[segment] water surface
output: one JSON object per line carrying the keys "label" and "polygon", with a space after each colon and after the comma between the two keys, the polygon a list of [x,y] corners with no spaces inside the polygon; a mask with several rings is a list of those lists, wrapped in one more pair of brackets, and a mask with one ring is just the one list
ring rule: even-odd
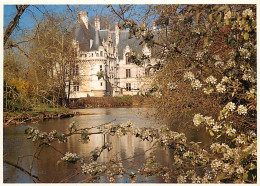
{"label": "water surface", "polygon": [[[73,120],[83,128],[86,127],[95,126],[114,120],[114,124],[118,124],[130,120],[134,122],[137,127],[148,127],[161,125],[148,118],[146,114],[154,111],[152,109],[142,108],[97,108],[95,109],[86,109],[74,110],[86,114],[71,118],[63,119],[46,120],[38,123],[27,123],[27,124],[15,127],[14,126],[4,128],[4,158],[9,161],[16,162],[21,166],[28,170],[30,166],[31,155],[32,155],[35,149],[34,143],[30,140],[26,139],[24,132],[28,126],[32,126],[36,127],[41,131],[49,132],[55,129],[59,132],[66,132],[69,125]],[[140,167],[151,151],[145,154],[144,152],[151,147],[151,143],[146,141],[142,141],[134,136],[130,135],[119,137],[105,136],[105,141],[113,143],[113,150],[109,152],[105,150],[99,159],[100,162],[106,162],[112,159],[123,159],[144,153],[143,155],[124,161],[122,165],[127,166],[135,165],[134,169],[129,171],[136,172]],[[39,158],[33,165],[32,173],[40,177],[41,182],[50,183],[59,183],[75,172],[76,165],[61,163],[57,163],[62,158],[61,154],[56,152],[50,148],[44,148]],[[90,142],[86,144],[80,143],[78,134],[70,137],[68,143],[55,143],[55,148],[59,149],[62,153],[71,152],[79,154],[83,156],[88,156],[91,151],[96,147],[102,147],[104,140],[104,136],[100,134],[90,136]],[[31,183],[32,181],[29,177],[17,169],[8,165],[4,164],[4,182],[11,183]],[[155,153],[160,162],[165,165],[170,165],[172,161],[167,151],[159,151]],[[66,180],[66,182],[77,183],[87,178],[82,174]],[[161,182],[161,179],[153,177],[146,179],[139,177],[138,182]],[[123,183],[130,181],[128,179],[122,177],[116,180]],[[107,182],[106,178],[102,177],[100,181],[103,182]]]}

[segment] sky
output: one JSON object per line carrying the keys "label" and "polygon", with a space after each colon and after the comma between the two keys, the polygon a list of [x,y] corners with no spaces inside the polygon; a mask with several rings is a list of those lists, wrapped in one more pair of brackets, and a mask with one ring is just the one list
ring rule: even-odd
{"label": "sky", "polygon": [[[19,26],[24,29],[29,29],[35,26],[36,24],[32,16],[32,11],[34,15],[38,21],[43,15],[40,11],[51,10],[58,13],[61,12],[65,11],[68,7],[65,5],[30,5],[23,15],[21,17],[19,22]],[[102,11],[103,6],[104,7],[103,5],[69,5],[70,8],[73,9],[83,10],[88,12],[89,17],[95,17],[97,11],[97,15],[99,15]],[[16,14],[16,10],[15,5],[4,5],[4,25],[2,26],[6,27]],[[106,9],[103,10],[104,11],[106,11]]]}

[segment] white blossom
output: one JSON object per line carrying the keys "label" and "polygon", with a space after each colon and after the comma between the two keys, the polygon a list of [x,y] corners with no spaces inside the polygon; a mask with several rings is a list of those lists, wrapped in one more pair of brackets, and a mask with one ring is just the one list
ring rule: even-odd
{"label": "white blossom", "polygon": [[215,60],[220,61],[221,61],[221,59],[219,55],[214,55],[212,56]]}
{"label": "white blossom", "polygon": [[218,92],[222,93],[226,91],[226,86],[220,83],[219,82],[216,86],[216,88],[217,92]]}
{"label": "white blossom", "polygon": [[216,84],[217,80],[214,76],[210,76],[208,77],[207,77],[205,81],[208,83],[213,84],[213,85]]}
{"label": "white blossom", "polygon": [[216,123],[214,126],[213,124],[212,131],[217,132],[219,132],[222,127],[221,125]]}
{"label": "white blossom", "polygon": [[174,83],[170,83],[170,81],[167,85],[167,89],[172,91],[176,89],[177,87],[178,86]]}
{"label": "white blossom", "polygon": [[230,79],[226,76],[224,76],[221,81],[222,84],[227,83],[228,83]]}
{"label": "white blossom", "polygon": [[244,137],[244,135],[239,135],[238,137],[237,135],[236,142],[240,144],[245,144]]}
{"label": "white blossom", "polygon": [[192,72],[188,71],[186,73],[185,71],[184,78],[186,80],[194,80],[195,78],[194,74]]}
{"label": "white blossom", "polygon": [[256,95],[257,93],[257,91],[253,88],[251,88],[248,92],[247,90],[247,94],[251,94]]}
{"label": "white blossom", "polygon": [[[202,50],[201,52],[197,52],[196,55],[196,59],[198,60],[202,59],[202,58],[204,54],[204,52]],[[197,32],[195,32],[199,34],[201,33]]]}
{"label": "white blossom", "polygon": [[251,71],[247,71],[243,74],[242,78],[243,80],[252,82],[253,83],[257,82],[256,81],[256,78],[254,76]]}
{"label": "white blossom", "polygon": [[70,161],[74,162],[78,160],[79,159],[81,158],[75,153],[67,152],[66,152],[64,157],[61,158],[61,160],[66,161]]}
{"label": "white blossom", "polygon": [[221,67],[224,66],[224,62],[222,61],[218,61],[213,64],[217,67]]}
{"label": "white blossom", "polygon": [[214,152],[218,149],[222,148],[220,147],[222,146],[218,143],[213,143],[212,145],[211,143],[210,149]]}
{"label": "white blossom", "polygon": [[196,90],[202,86],[202,85],[198,79],[196,79],[191,82],[191,86]]}
{"label": "white blossom", "polygon": [[209,174],[207,173],[206,172],[201,181],[203,183],[209,183],[209,181],[211,178]]}
{"label": "white blossom", "polygon": [[252,18],[254,14],[252,10],[250,9],[251,8],[247,9],[242,12],[242,15],[245,19],[248,15],[249,18]]}
{"label": "white blossom", "polygon": [[228,59],[226,66],[228,67],[226,68],[231,68],[236,66],[236,62],[235,61],[230,59],[229,61]]}
{"label": "white blossom", "polygon": [[226,131],[226,133],[229,137],[231,134],[235,134],[236,133],[236,129],[232,128],[228,128]]}
{"label": "white blossom", "polygon": [[239,105],[237,109],[238,114],[241,115],[246,115],[247,113],[247,108],[243,105]]}
{"label": "white blossom", "polygon": [[203,88],[203,92],[208,95],[212,93],[214,90],[213,88]]}
{"label": "white blossom", "polygon": [[225,14],[224,19],[227,20],[225,19],[229,19],[233,16],[232,15],[231,11],[229,11]]}
{"label": "white blossom", "polygon": [[186,180],[186,176],[180,175],[177,177],[177,182],[180,183],[186,183],[187,181]]}
{"label": "white blossom", "polygon": [[227,175],[232,175],[230,174],[234,173],[234,169],[229,163],[225,163],[223,166],[222,170],[224,170],[222,171],[229,174]]}
{"label": "white blossom", "polygon": [[236,107],[235,103],[231,102],[229,102],[225,107],[227,110],[234,111]]}
{"label": "white blossom", "polygon": [[195,114],[193,120],[193,122],[195,126],[199,126],[201,123],[202,122],[204,121],[203,115],[199,114]]}
{"label": "white blossom", "polygon": [[242,174],[246,171],[244,169],[240,164],[236,170],[236,173],[238,174]]}
{"label": "white blossom", "polygon": [[251,56],[251,54],[247,49],[240,47],[239,50],[240,55],[246,59],[249,59]]}
{"label": "white blossom", "polygon": [[221,161],[217,159],[216,159],[212,161],[211,164],[211,168],[214,170],[218,170],[222,165],[222,161]]}
{"label": "white blossom", "polygon": [[215,123],[214,119],[212,117],[206,116],[204,118],[206,124],[210,126],[213,126]]}

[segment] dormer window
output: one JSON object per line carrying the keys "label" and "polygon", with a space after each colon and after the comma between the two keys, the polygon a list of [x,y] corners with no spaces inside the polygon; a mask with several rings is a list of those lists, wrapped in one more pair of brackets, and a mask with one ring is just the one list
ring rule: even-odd
{"label": "dormer window", "polygon": [[99,57],[99,53],[96,53],[96,57]]}
{"label": "dormer window", "polygon": [[100,55],[102,58],[103,54],[103,51],[100,51]]}
{"label": "dormer window", "polygon": [[125,56],[126,61],[126,65],[127,64],[131,63],[129,61],[129,54],[127,52]]}

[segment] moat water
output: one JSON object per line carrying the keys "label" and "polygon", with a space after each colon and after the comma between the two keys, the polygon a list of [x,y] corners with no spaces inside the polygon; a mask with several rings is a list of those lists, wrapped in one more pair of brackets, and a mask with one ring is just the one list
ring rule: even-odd
{"label": "moat water", "polygon": [[[3,129],[4,149],[4,159],[15,163],[29,171],[32,156],[36,147],[34,143],[30,140],[26,139],[24,132],[27,127],[30,126],[36,127],[41,131],[49,132],[55,129],[59,132],[66,132],[69,125],[73,120],[82,127],[86,127],[95,126],[114,120],[113,123],[118,124],[131,120],[137,127],[148,127],[161,125],[148,118],[151,118],[146,114],[154,111],[152,109],[142,108],[98,108],[94,109],[87,109],[73,110],[86,114],[84,115],[76,116],[72,118],[47,120],[36,123],[29,123],[19,126],[7,127]],[[62,182],[77,183],[87,178],[83,173],[68,179],[66,179],[75,173],[76,165],[65,163],[57,163],[62,158],[62,154],[56,152],[51,148],[44,148],[41,153],[39,160],[35,160],[32,171],[33,174],[39,177],[41,182],[50,183],[58,183]],[[130,134],[122,137],[110,136],[106,136],[106,141],[112,143],[113,149],[109,152],[105,150],[99,159],[100,162],[108,162],[111,158],[118,159],[123,159],[137,155],[144,154],[132,159],[127,160],[122,163],[122,166],[129,166],[134,165],[133,170],[128,170],[135,173],[152,151],[144,152],[151,147],[151,143],[147,141],[143,141]],[[67,152],[71,152],[79,154],[83,156],[88,156],[91,151],[96,147],[100,147],[103,145],[104,137],[101,133],[90,137],[90,141],[86,144],[81,143],[79,140],[80,136],[76,135],[70,137],[67,143],[55,143],[55,148],[64,153]],[[18,169],[6,164],[3,164],[4,173],[3,174],[5,183],[31,183],[32,181],[29,176],[28,176]],[[172,161],[166,151],[158,151],[156,153],[161,163],[168,166]],[[160,178],[152,177],[148,178],[149,179],[138,177],[138,182],[153,182],[157,183],[162,181]],[[122,177],[118,177],[116,182],[125,183],[130,182],[129,179]],[[106,178],[102,177],[98,182],[107,182]]]}

